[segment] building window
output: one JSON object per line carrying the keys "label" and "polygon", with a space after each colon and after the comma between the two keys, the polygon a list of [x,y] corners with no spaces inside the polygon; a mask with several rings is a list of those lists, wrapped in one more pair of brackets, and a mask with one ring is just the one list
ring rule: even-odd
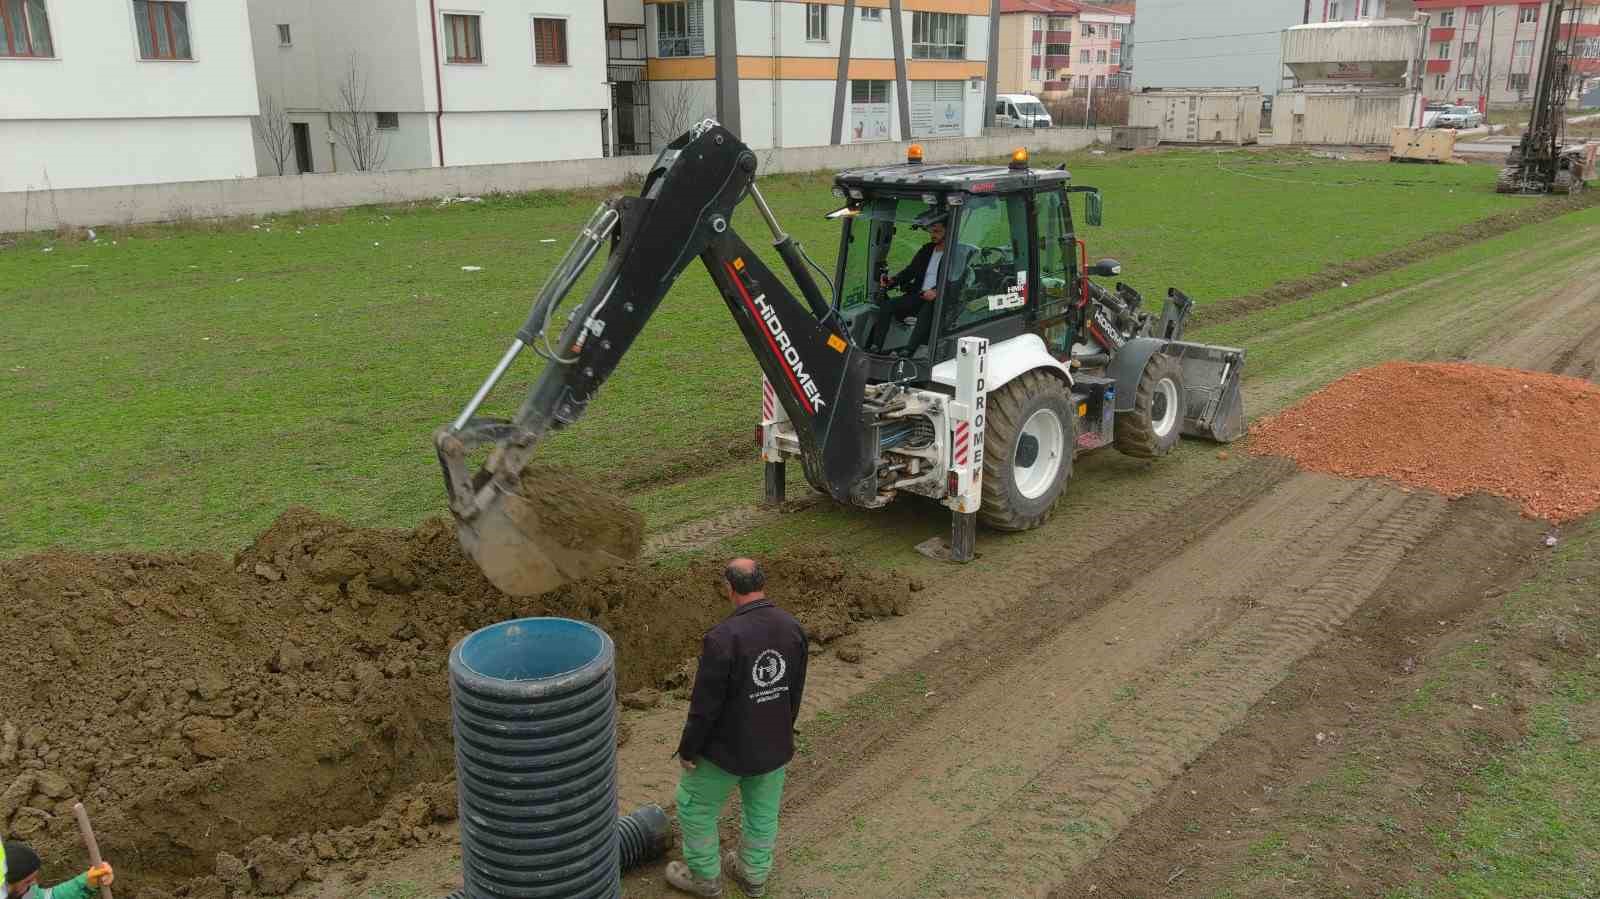
{"label": "building window", "polygon": [[292,34],[290,24],[278,24],[276,27],[280,46],[292,46]]}
{"label": "building window", "polygon": [[1438,27],[1454,27],[1454,22],[1455,14],[1454,10],[1443,10],[1439,15]]}
{"label": "building window", "polygon": [[1121,61],[1121,52],[1119,48],[1112,48],[1110,51],[1109,62],[1114,65],[1120,65]]}
{"label": "building window", "polygon": [[535,53],[535,64],[540,65],[566,65],[568,60],[566,20],[562,18],[547,18],[535,17],[533,22]]}
{"label": "building window", "polygon": [[883,10],[880,8],[862,7],[860,10],[860,18],[865,21],[882,21]]}
{"label": "building window", "polygon": [[451,63],[482,63],[480,20],[480,16],[473,14],[444,14],[444,21],[447,61]]}
{"label": "building window", "polygon": [[[1057,71],[1054,69],[1047,69],[1046,80],[1055,81],[1057,76]],[[1035,80],[1038,80],[1036,76]]]}
{"label": "building window", "polygon": [[966,16],[961,14],[922,12],[914,12],[913,18],[912,58],[935,59],[964,59],[966,50]]}
{"label": "building window", "polygon": [[1480,6],[1466,9],[1464,17],[1464,27],[1475,28],[1481,26],[1483,10]]}
{"label": "building window", "polygon": [[1085,22],[1081,24],[1081,36],[1086,37],[1091,37],[1095,36],[1095,28],[1093,24]]}
{"label": "building window", "polygon": [[1049,30],[1054,31],[1071,31],[1071,26],[1070,19],[1066,17],[1050,17],[1049,22]]}
{"label": "building window", "polygon": [[1518,23],[1523,24],[1536,23],[1538,18],[1538,6],[1523,6],[1519,8]]}
{"label": "building window", "polygon": [[188,60],[193,59],[187,23],[186,2],[159,2],[155,0],[134,0],[134,9],[141,55],[145,59]]}
{"label": "building window", "polygon": [[1110,26],[1110,37],[1114,40],[1120,40],[1123,36],[1123,26],[1119,24],[1114,24]]}
{"label": "building window", "polygon": [[680,57],[705,55],[703,6],[701,0],[687,0],[684,2],[656,3],[658,32],[658,57]]}
{"label": "building window", "polygon": [[1463,74],[1458,76],[1457,81],[1457,91],[1474,91],[1473,76],[1469,74]]}
{"label": "building window", "polygon": [[806,3],[806,40],[811,41],[827,41],[827,5],[820,3]]}
{"label": "building window", "polygon": [[1461,58],[1464,60],[1476,58],[1478,51],[1478,42],[1462,42]]}
{"label": "building window", "polygon": [[1107,61],[1107,51],[1102,49],[1097,51],[1095,61],[1099,64],[1105,64]]}
{"label": "building window", "polygon": [[1041,80],[1041,68],[1037,65],[1032,65],[1030,72],[1030,80],[1036,82]]}
{"label": "building window", "polygon": [[1081,49],[1078,62],[1086,64],[1091,62],[1091,51],[1087,49]]}
{"label": "building window", "polygon": [[1371,18],[1371,0],[1361,0],[1360,9],[1358,16],[1360,18]]}
{"label": "building window", "polygon": [[1338,21],[1340,18],[1340,5],[1338,0],[1334,0],[1329,5],[1325,21]]}
{"label": "building window", "polygon": [[1435,83],[1435,89],[1439,91],[1445,90],[1446,84],[1446,75],[1441,74],[1436,76]]}
{"label": "building window", "polygon": [[1526,59],[1532,56],[1534,42],[1531,40],[1520,40],[1514,42],[1513,53],[1513,57],[1519,59]]}
{"label": "building window", "polygon": [[53,56],[53,48],[44,0],[0,0],[0,56],[11,57],[34,57],[45,58]]}
{"label": "building window", "polygon": [[1052,43],[1046,45],[1046,54],[1053,56],[1070,56],[1071,50],[1070,44],[1062,43]]}
{"label": "building window", "polygon": [[379,130],[396,130],[399,126],[398,112],[378,112],[374,114],[376,119],[376,125]]}
{"label": "building window", "polygon": [[1436,58],[1443,60],[1448,60],[1451,56],[1451,44],[1447,42],[1442,42],[1437,45],[1437,49]]}
{"label": "building window", "polygon": [[889,80],[851,80],[852,103],[889,103]]}
{"label": "building window", "polygon": [[1078,81],[1077,86],[1079,90],[1086,90],[1089,86],[1089,76],[1085,75],[1080,75],[1077,80]]}
{"label": "building window", "polygon": [[1527,91],[1529,77],[1527,73],[1515,73],[1508,76],[1507,85],[1507,90],[1523,91]]}
{"label": "building window", "polygon": [[1096,89],[1104,90],[1106,84],[1106,77],[1103,75],[1098,75],[1094,77],[1094,85]]}

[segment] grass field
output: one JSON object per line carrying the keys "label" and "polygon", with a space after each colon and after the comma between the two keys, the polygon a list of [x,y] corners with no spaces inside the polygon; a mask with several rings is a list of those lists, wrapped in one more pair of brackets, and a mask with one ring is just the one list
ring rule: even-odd
{"label": "grass field", "polygon": [[[541,282],[599,198],[597,193],[494,197],[481,204],[352,210],[332,215],[101,233],[95,242],[24,237],[1,251],[0,403],[6,410],[13,472],[0,487],[0,554],[12,555],[54,544],[79,548],[236,547],[288,505],[303,504],[368,525],[407,525],[442,510],[442,492],[428,434],[455,413],[500,353]],[[1487,168],[1390,166],[1320,159],[1290,152],[1198,152],[1071,157],[1076,180],[1105,190],[1107,225],[1087,232],[1091,256],[1118,256],[1129,281],[1154,296],[1177,284],[1211,308],[1339,263],[1368,257],[1510,208],[1521,201],[1493,194]],[[548,442],[540,458],[575,464],[630,492],[647,512],[715,505],[723,495],[697,496],[671,482],[748,443],[756,402],[756,368],[707,278],[691,268],[582,424]],[[763,186],[781,220],[830,269],[836,247],[826,175],[771,178]],[[506,380],[493,407],[507,412],[535,372],[530,364]],[[764,243],[753,215],[739,221],[751,243]]]}

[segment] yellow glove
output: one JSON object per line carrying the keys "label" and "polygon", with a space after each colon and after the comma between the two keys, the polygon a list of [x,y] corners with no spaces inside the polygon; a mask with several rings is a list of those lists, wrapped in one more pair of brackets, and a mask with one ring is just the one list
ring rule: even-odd
{"label": "yellow glove", "polygon": [[102,863],[89,869],[87,873],[87,882],[92,887],[110,886],[114,880],[114,872],[110,863]]}

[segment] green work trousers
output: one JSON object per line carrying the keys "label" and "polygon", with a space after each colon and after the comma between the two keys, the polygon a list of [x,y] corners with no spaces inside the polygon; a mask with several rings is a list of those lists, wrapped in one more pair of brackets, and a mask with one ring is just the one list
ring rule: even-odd
{"label": "green work trousers", "polygon": [[721,873],[718,821],[722,810],[735,786],[740,790],[742,810],[742,832],[741,855],[747,877],[754,883],[764,883],[773,865],[773,853],[777,835],[780,804],[786,769],[782,767],[766,774],[742,777],[726,772],[705,758],[697,759],[695,769],[683,771],[676,793],[677,812],[683,840],[683,853],[687,867],[698,877],[715,880]]}

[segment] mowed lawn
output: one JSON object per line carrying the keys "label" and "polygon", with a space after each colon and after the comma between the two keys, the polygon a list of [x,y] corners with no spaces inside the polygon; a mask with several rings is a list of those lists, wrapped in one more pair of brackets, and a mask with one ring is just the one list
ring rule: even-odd
{"label": "mowed lawn", "polygon": [[[429,436],[456,413],[505,347],[537,290],[601,195],[582,193],[487,198],[483,203],[430,204],[214,225],[99,230],[96,241],[23,238],[0,250],[0,393],[9,465],[0,485],[0,556],[57,545],[86,549],[182,547],[234,549],[289,505],[302,504],[372,526],[408,525],[443,510],[442,487]],[[1117,256],[1128,280],[1157,302],[1170,284],[1211,305],[1340,263],[1372,255],[1517,205],[1493,193],[1491,168],[1404,166],[1319,159],[1302,153],[1193,152],[1070,157],[1076,182],[1104,189],[1107,225],[1085,231],[1091,257]],[[748,440],[757,407],[757,369],[709,280],[696,264],[685,275],[582,423],[547,442],[541,458],[582,467],[618,486],[695,466],[696,455]],[[836,249],[829,176],[767,178],[766,195],[785,224],[830,272]],[[509,413],[537,370],[531,356],[502,385],[488,409]],[[744,207],[735,222],[749,242],[766,246],[759,219]]]}

